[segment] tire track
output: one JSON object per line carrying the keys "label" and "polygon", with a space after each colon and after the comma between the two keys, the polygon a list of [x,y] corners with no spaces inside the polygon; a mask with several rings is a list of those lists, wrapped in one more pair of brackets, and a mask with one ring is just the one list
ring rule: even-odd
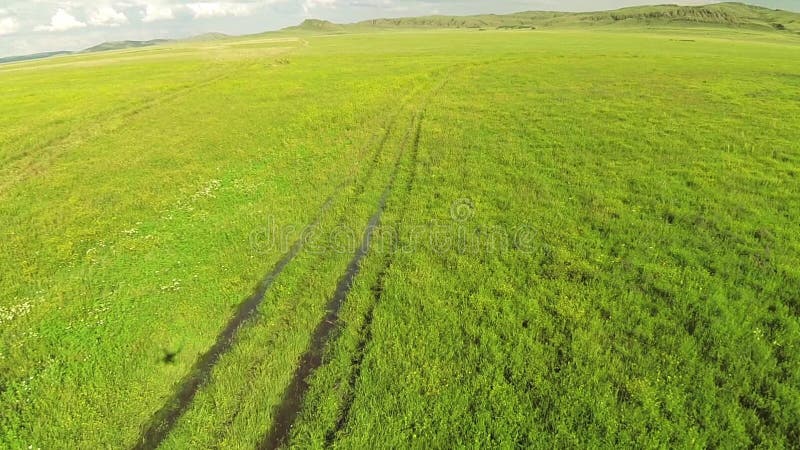
{"label": "tire track", "polygon": [[[378,227],[388,199],[391,194],[404,157],[409,136],[414,129],[414,139],[411,158],[411,172],[406,188],[407,192],[411,191],[416,180],[422,120],[429,101],[448,83],[450,74],[456,65],[446,72],[443,80],[429,92],[415,115],[403,141],[389,181],[365,230],[361,246],[356,251],[327,306],[327,314],[313,331],[310,347],[303,355],[290,384],[285,390],[282,402],[278,405],[272,427],[256,448],[263,450],[277,449],[285,443],[302,408],[305,395],[309,387],[308,381],[311,374],[322,365],[323,350],[331,339],[339,318],[338,313],[352,286],[355,278],[359,274],[361,262],[368,252],[374,230]],[[374,293],[376,288],[382,293],[384,279],[392,262],[390,258],[379,276],[379,281],[373,288]],[[371,340],[371,330],[372,316],[377,303],[373,302],[368,317],[367,333]],[[351,378],[353,387],[360,375],[360,369],[363,358],[363,354],[358,360],[358,368]],[[347,414],[344,420],[340,417],[341,426],[347,421],[352,400],[346,404]],[[330,435],[334,437],[340,426],[337,422],[337,427],[326,436],[326,440]],[[364,349],[369,341],[365,339],[363,343]],[[405,217],[405,207],[400,216]]]}
{"label": "tire track", "polygon": [[405,221],[408,201],[413,193],[413,188],[417,178],[419,148],[422,123],[424,119],[424,110],[417,121],[411,160],[411,170],[405,191],[405,204],[394,226],[394,233],[395,239],[389,254],[385,259],[383,266],[376,280],[371,289],[373,301],[367,312],[359,334],[362,338],[357,345],[355,354],[351,361],[351,372],[348,382],[348,393],[344,401],[340,415],[334,428],[326,434],[326,447],[330,447],[336,439],[336,435],[347,425],[355,396],[355,389],[357,382],[360,377],[368,343],[372,341],[372,326],[375,310],[381,302],[385,288],[385,282],[388,272],[394,264],[394,254],[399,246],[400,227]]}
{"label": "tire track", "polygon": [[[363,182],[358,185],[355,190],[355,197],[361,194],[365,191],[367,182],[372,178],[372,175],[379,162],[382,150],[387,142],[390,134],[386,131],[382,136],[381,140],[375,151],[371,156],[371,165],[369,166],[367,175],[364,177]],[[393,128],[399,116],[401,115],[402,107],[394,113],[387,126],[387,130]],[[415,96],[419,92],[419,88],[409,94],[404,101]]]}
{"label": "tire track", "polygon": [[308,377],[321,365],[324,348],[329,341],[338,322],[340,309],[348,295],[354,281],[360,270],[361,262],[368,253],[374,232],[378,227],[388,199],[391,194],[406,151],[406,145],[410,129],[404,138],[388,182],[365,229],[361,243],[347,267],[326,307],[327,312],[322,321],[317,325],[312,333],[310,347],[303,355],[290,383],[284,392],[283,399],[277,408],[271,429],[258,445],[258,449],[274,449],[279,447],[285,442],[300,411],[308,386]]}
{"label": "tire track", "polygon": [[[191,404],[196,394],[209,378],[211,372],[222,356],[230,350],[235,340],[238,331],[254,315],[272,284],[299,253],[322,219],[348,183],[348,181],[343,181],[326,200],[313,221],[306,226],[301,235],[292,245],[287,253],[283,255],[275,266],[258,285],[254,293],[239,306],[236,313],[217,337],[214,344],[207,352],[200,356],[195,364],[173,395],[152,417],[133,449],[141,450],[157,448],[168,435]],[[371,178],[380,155],[396,122],[399,113],[395,113],[389,120],[374,152],[364,178]],[[362,178],[361,184],[367,184]],[[374,147],[370,145],[365,148]]]}
{"label": "tire track", "polygon": [[[405,204],[394,224],[394,232],[395,240],[371,289],[373,301],[367,312],[359,334],[362,338],[358,342],[354,355],[351,361],[351,372],[348,382],[348,390],[343,402],[342,410],[334,428],[326,432],[325,443],[326,447],[331,447],[335,441],[338,433],[345,428],[350,418],[351,411],[355,398],[356,385],[361,376],[367,346],[372,340],[372,327],[375,311],[382,300],[385,289],[385,282],[389,272],[394,263],[394,255],[400,244],[400,226],[405,222],[408,202],[413,194],[413,189],[417,178],[419,166],[419,149],[422,127],[427,101],[419,113],[412,152],[411,163],[411,172],[406,184],[405,195]],[[443,82],[430,94],[433,96],[446,86],[451,74],[447,73]],[[457,67],[453,65],[451,72]]]}
{"label": "tire track", "polygon": [[285,254],[259,284],[255,291],[245,302],[241,303],[233,317],[218,336],[213,346],[199,358],[188,375],[168,402],[156,413],[134,449],[153,449],[157,448],[173,428],[177,420],[181,417],[193,400],[200,387],[206,382],[212,370],[222,356],[230,350],[238,331],[248,320],[252,318],[258,307],[263,301],[266,293],[274,282],[301,250],[306,242],[307,237],[311,235],[335,199],[338,192],[331,195],[323,205],[316,219],[306,227],[300,237],[294,242],[289,251]]}

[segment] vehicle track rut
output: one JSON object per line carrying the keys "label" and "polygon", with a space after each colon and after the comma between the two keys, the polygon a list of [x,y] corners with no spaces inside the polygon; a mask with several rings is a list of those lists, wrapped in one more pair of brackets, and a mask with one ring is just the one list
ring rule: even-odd
{"label": "vehicle track rut", "polygon": [[360,270],[361,262],[368,253],[374,232],[379,225],[387,201],[393,190],[395,181],[405,154],[405,141],[399,151],[388,182],[368,223],[363,235],[362,241],[339,281],[333,295],[326,306],[326,314],[313,331],[309,349],[304,353],[289,385],[284,392],[282,400],[278,406],[272,428],[259,445],[259,449],[270,449],[277,448],[285,441],[300,410],[305,393],[308,388],[308,377],[314,370],[322,365],[322,358],[324,349],[338,321],[339,311],[351,288],[356,277]]}
{"label": "vehicle track rut", "polygon": [[236,312],[219,335],[210,349],[200,356],[190,372],[179,385],[175,392],[159,411],[152,416],[134,449],[140,450],[157,448],[168,435],[191,404],[196,394],[208,379],[213,369],[221,357],[231,349],[238,331],[255,313],[273,283],[303,248],[307,237],[311,235],[327,212],[349,182],[356,183],[356,189],[367,182],[363,178],[371,178],[380,155],[396,122],[397,112],[390,117],[383,132],[379,137],[377,146],[369,145],[364,150],[375,147],[364,176],[346,180],[339,184],[321,207],[315,219],[307,225],[299,237],[273,268],[258,285],[254,293],[239,306]]}
{"label": "vehicle track rut", "polygon": [[[376,308],[381,301],[384,293],[386,276],[394,263],[394,254],[399,246],[400,232],[400,226],[404,223],[407,209],[405,206],[400,212],[400,215],[395,223],[394,238],[392,247],[371,289],[373,300],[367,312],[359,334],[361,338],[357,345],[354,356],[351,361],[351,372],[348,382],[348,391],[343,403],[342,410],[334,428],[326,434],[326,445],[331,446],[336,438],[336,434],[345,427],[349,419],[350,413],[355,396],[355,390],[356,384],[361,375],[363,362],[366,355],[366,347],[372,339],[372,325]],[[417,122],[411,160],[411,172],[406,185],[405,200],[406,206],[413,193],[413,188],[416,181],[421,130],[424,114],[424,110],[419,116]]]}
{"label": "vehicle track rut", "polygon": [[304,353],[289,385],[284,392],[283,399],[277,408],[272,427],[259,444],[258,449],[275,449],[284,444],[302,407],[304,397],[309,387],[308,380],[310,375],[323,364],[322,358],[325,347],[333,336],[333,332],[338,323],[340,309],[347,297],[355,279],[359,273],[362,260],[367,255],[374,232],[380,225],[381,218],[389,198],[393,191],[396,180],[406,153],[408,140],[413,132],[414,139],[411,151],[411,172],[406,190],[411,190],[416,177],[419,144],[422,120],[428,101],[448,82],[446,77],[440,84],[430,91],[413,117],[410,127],[404,137],[388,182],[372,216],[364,231],[361,246],[357,249],[326,308],[327,312],[323,319],[313,331],[309,349]]}
{"label": "vehicle track rut", "polygon": [[292,245],[290,249],[259,284],[254,293],[245,301],[239,305],[235,314],[218,336],[213,346],[199,358],[190,373],[181,384],[179,388],[163,408],[156,413],[145,431],[142,435],[140,441],[134,448],[139,449],[153,449],[159,446],[191,403],[200,387],[205,383],[214,367],[222,356],[229,351],[234,342],[238,330],[254,315],[272,284],[302,249],[309,234],[317,227],[325,212],[329,209],[335,198],[336,194],[332,194],[323,205],[320,212],[313,222],[308,225],[301,235]]}

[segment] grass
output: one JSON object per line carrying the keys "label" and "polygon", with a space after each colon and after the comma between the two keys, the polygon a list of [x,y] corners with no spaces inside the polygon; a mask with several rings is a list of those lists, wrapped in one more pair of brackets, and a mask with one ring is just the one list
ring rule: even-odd
{"label": "grass", "polygon": [[285,444],[307,447],[582,446],[791,447],[800,441],[800,305],[799,174],[798,42],[780,33],[715,29],[652,30],[632,27],[615,31],[404,31],[325,36],[308,33],[288,41],[263,36],[76,56],[0,67],[0,231],[0,447],[132,447],[239,306],[288,249],[308,225],[320,218],[304,247],[285,269],[165,439],[162,447],[254,447],[270,433],[278,406],[383,193],[391,185],[379,229],[341,310]]}

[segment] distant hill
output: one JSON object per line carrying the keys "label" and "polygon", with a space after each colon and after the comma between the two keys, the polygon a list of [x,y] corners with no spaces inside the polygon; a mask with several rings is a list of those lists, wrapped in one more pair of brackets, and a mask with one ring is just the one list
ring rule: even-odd
{"label": "distant hill", "polygon": [[163,39],[154,39],[156,40],[140,41],[133,41],[129,40],[125,41],[107,42],[86,49],[80,52],[82,53],[89,53],[134,48],[147,47],[172,42],[171,40]]}
{"label": "distant hill", "polygon": [[681,6],[669,5],[625,8],[614,11],[579,15],[576,19],[580,22],[588,23],[597,22],[609,24],[631,22],[649,24],[702,24],[733,27],[758,28],[768,30],[800,32],[800,13],[771,9],[739,3],[728,2],[701,6]]}
{"label": "distant hill", "polygon": [[146,47],[165,44],[175,42],[200,42],[213,41],[228,38],[231,36],[221,33],[210,32],[182,39],[158,39],[143,41],[134,41],[130,40],[111,42],[107,42],[85,49],[80,53],[87,53],[126,49],[131,48],[135,48]]}
{"label": "distant hill", "polygon": [[56,51],[54,52],[49,52],[26,55],[6,57],[0,58],[0,64],[5,63],[26,61],[47,58],[55,56],[72,54],[71,52],[63,51]]}
{"label": "distant hill", "polygon": [[283,31],[297,31],[320,32],[332,32],[343,31],[346,29],[347,25],[336,24],[327,20],[307,19],[297,26],[289,27],[282,30]]}
{"label": "distant hill", "polygon": [[329,22],[308,20],[299,26],[285,29],[285,31],[349,32],[367,28],[460,28],[523,29],[557,27],[620,26],[628,25],[663,26],[700,25],[723,27],[745,28],[800,33],[800,13],[791,12],[731,2],[698,6],[667,5],[632,7],[610,11],[579,13],[545,12],[533,11],[502,15],[493,14],[466,16],[431,16],[369,20],[347,25],[340,25]]}
{"label": "distant hill", "polygon": [[179,40],[181,42],[201,42],[212,41],[230,38],[232,36],[222,33],[214,32],[210,32]]}
{"label": "distant hill", "polygon": [[147,47],[166,44],[176,42],[205,42],[229,38],[232,36],[221,33],[210,32],[182,39],[157,39],[142,41],[131,40],[106,42],[78,51],[58,51],[26,55],[6,57],[0,58],[0,64],[6,63],[26,61],[47,58],[55,56],[85,53],[92,53],[126,49]]}
{"label": "distant hill", "polygon": [[[800,13],[786,11],[732,2],[697,6],[660,5],[623,8],[611,11],[574,13],[532,11],[501,15],[492,14],[465,16],[431,16],[370,20],[349,24],[338,24],[325,20],[309,19],[296,26],[285,28],[281,32],[319,34],[330,34],[365,31],[380,29],[424,29],[457,28],[488,29],[529,29],[546,28],[640,26],[652,27],[671,26],[704,26],[730,28],[742,28],[787,33],[800,34]],[[147,41],[130,41],[108,42],[94,46],[77,53],[89,53],[151,46],[175,42],[194,42],[224,39],[231,36],[220,33],[208,33],[181,40],[156,39]],[[30,60],[73,53],[64,51],[0,58],[0,63]]]}

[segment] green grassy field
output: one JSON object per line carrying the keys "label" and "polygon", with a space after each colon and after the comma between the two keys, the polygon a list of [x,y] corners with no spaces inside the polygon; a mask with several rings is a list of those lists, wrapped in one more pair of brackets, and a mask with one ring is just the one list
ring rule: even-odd
{"label": "green grassy field", "polygon": [[[0,66],[0,448],[244,448],[276,446],[365,448],[522,447],[797,447],[800,432],[800,37],[773,32],[677,26],[673,29],[412,30],[330,35],[300,32],[161,46]],[[249,297],[254,313],[239,308]]]}

